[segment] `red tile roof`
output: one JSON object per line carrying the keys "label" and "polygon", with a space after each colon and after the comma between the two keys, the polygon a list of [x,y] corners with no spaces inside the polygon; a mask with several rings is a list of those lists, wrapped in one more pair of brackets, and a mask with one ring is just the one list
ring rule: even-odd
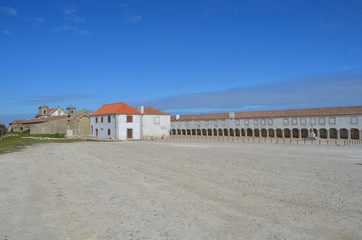
{"label": "red tile roof", "polygon": [[10,123],[12,124],[25,124],[40,123],[53,121],[65,118],[67,118],[67,116],[51,116],[53,117],[39,118],[24,120],[15,120]]}
{"label": "red tile roof", "polygon": [[169,115],[169,114],[153,107],[147,106],[145,107],[144,108],[144,114],[151,115]]}
{"label": "red tile roof", "polygon": [[96,115],[115,114],[140,114],[140,112],[136,109],[122,102],[117,102],[119,103],[105,104],[101,106],[101,107],[91,114],[92,116]]}
{"label": "red tile roof", "polygon": [[[284,110],[261,111],[249,112],[235,112],[235,118],[257,118],[288,117],[311,116],[321,116],[344,115],[351,115],[362,114],[362,106],[353,106],[351,107],[345,107],[323,108],[300,109]],[[184,121],[187,120],[205,120],[220,119],[224,119],[229,118],[229,113],[228,112],[224,113],[204,114],[180,115],[180,117],[178,120]],[[174,121],[176,120],[176,116],[172,116],[170,120]]]}

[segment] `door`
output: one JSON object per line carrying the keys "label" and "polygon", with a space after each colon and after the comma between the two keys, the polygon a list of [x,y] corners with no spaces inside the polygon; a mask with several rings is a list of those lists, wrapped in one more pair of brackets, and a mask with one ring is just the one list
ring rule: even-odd
{"label": "door", "polygon": [[133,129],[127,129],[127,139],[132,139],[133,137]]}

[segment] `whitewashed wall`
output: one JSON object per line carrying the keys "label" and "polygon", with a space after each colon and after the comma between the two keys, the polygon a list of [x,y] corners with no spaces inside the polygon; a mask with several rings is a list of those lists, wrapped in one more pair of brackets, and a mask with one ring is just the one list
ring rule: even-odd
{"label": "whitewashed wall", "polygon": [[141,132],[143,140],[144,139],[150,139],[165,138],[169,137],[170,133],[170,128],[171,124],[170,115],[142,115],[142,122],[141,126],[142,128]]}

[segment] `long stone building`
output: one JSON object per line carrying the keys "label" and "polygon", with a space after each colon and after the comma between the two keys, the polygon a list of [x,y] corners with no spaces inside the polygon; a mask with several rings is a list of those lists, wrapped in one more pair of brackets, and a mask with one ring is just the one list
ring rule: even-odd
{"label": "long stone building", "polygon": [[293,138],[307,138],[312,131],[318,139],[361,139],[362,133],[362,106],[354,106],[352,107],[318,108],[308,109],[288,110],[268,111],[246,112],[236,112],[209,114],[177,115],[171,117],[171,136],[220,136],[243,137]]}

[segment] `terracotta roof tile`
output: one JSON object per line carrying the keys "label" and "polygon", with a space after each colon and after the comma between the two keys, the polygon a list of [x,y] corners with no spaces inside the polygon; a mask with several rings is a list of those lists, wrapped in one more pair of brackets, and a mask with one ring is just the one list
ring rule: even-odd
{"label": "terracotta roof tile", "polygon": [[147,106],[145,107],[144,108],[144,114],[153,115],[169,115],[169,114],[153,107]]}
{"label": "terracotta roof tile", "polygon": [[25,124],[40,123],[53,121],[65,118],[67,118],[67,116],[52,116],[54,117],[39,118],[24,120],[16,120],[12,121],[11,125],[12,124]]}
{"label": "terracotta roof tile", "polygon": [[118,103],[105,104],[101,106],[101,107],[91,114],[92,116],[96,115],[113,114],[140,114],[140,112],[136,109],[122,102],[118,102]]}
{"label": "terracotta roof tile", "polygon": [[[235,112],[235,118],[262,118],[285,117],[289,117],[312,116],[321,116],[344,115],[351,115],[362,114],[362,106],[354,106],[350,107],[345,107],[323,108],[297,109],[287,110],[258,111],[252,112]],[[200,114],[184,115],[180,115],[179,120],[183,121],[190,120],[224,119],[229,118],[229,113],[217,113],[213,114]],[[172,116],[171,120],[174,121],[176,120],[176,116]]]}

